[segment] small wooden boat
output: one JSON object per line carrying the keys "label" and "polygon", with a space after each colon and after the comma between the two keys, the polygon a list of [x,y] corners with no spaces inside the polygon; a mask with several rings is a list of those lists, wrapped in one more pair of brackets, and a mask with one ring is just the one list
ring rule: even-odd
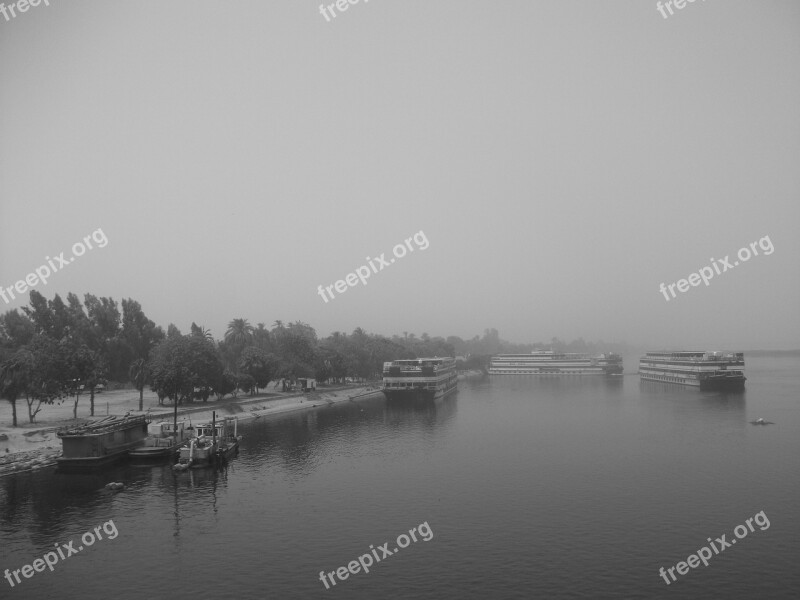
{"label": "small wooden boat", "polygon": [[224,417],[221,422],[216,422],[216,413],[212,412],[212,423],[197,426],[195,437],[191,438],[187,444],[180,448],[178,462],[172,467],[176,470],[181,471],[191,468],[198,468],[218,464],[237,454],[241,438],[238,434],[238,419],[234,417]]}
{"label": "small wooden boat", "polygon": [[171,458],[178,452],[179,448],[188,443],[192,436],[192,430],[184,429],[185,423],[158,422],[160,423],[151,423],[148,427],[148,437],[144,439],[144,444],[129,451],[129,456],[137,462]]}

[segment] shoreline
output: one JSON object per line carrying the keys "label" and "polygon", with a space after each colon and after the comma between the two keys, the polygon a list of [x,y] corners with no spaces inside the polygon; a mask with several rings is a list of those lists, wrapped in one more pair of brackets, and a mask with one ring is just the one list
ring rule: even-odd
{"label": "shoreline", "polygon": [[[345,385],[345,386],[283,396],[243,397],[208,406],[178,408],[178,422],[203,423],[212,421],[212,412],[217,412],[217,417],[236,416],[240,422],[337,404],[343,402],[378,398],[384,396],[379,386]],[[38,470],[55,464],[62,451],[60,439],[54,434],[59,427],[75,424],[74,418],[50,423],[40,429],[16,429],[13,436],[8,435],[9,430],[0,436],[0,441],[15,449],[6,448],[6,453],[0,456],[0,477],[11,474]],[[152,422],[173,422],[174,410],[148,411],[130,411],[135,414],[149,414]],[[18,447],[21,440],[32,445],[28,448]],[[254,409],[247,410],[247,405],[259,405]],[[78,418],[83,422],[92,418]]]}
{"label": "shoreline", "polygon": [[[351,401],[369,400],[384,397],[380,384],[363,385],[345,384],[329,388],[324,387],[305,393],[285,393],[266,392],[256,397],[240,397],[194,406],[194,402],[178,409],[178,421],[192,423],[212,422],[212,412],[217,412],[217,417],[236,416],[240,422],[259,419]],[[61,443],[55,432],[60,428],[89,420],[94,417],[80,417],[76,419],[60,419],[46,422],[39,428],[21,426],[16,428],[4,427],[0,430],[0,444],[5,444],[6,452],[0,455],[0,477],[11,474],[37,470],[56,464],[56,458],[61,455]],[[160,406],[155,411],[153,403],[143,411],[133,410],[129,406],[132,402],[138,408],[138,398],[131,397],[115,403],[115,411],[122,412],[127,410],[133,415],[148,414],[152,422],[173,422],[174,409],[166,409]],[[481,371],[473,370],[459,373],[458,380],[479,378],[484,375]],[[103,416],[96,414],[94,418]]]}

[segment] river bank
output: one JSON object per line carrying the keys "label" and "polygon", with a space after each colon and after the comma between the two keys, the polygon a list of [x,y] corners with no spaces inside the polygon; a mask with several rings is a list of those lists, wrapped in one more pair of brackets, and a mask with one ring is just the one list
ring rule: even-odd
{"label": "river bank", "polygon": [[[369,386],[350,385],[330,388],[323,388],[307,393],[267,393],[252,397],[231,398],[223,401],[204,403],[200,406],[187,405],[178,409],[178,421],[186,424],[208,422],[212,420],[212,412],[216,412],[218,417],[234,415],[241,421],[258,418],[267,418],[292,411],[313,409],[319,406],[330,405],[342,402],[382,397],[380,387],[375,385]],[[61,453],[61,443],[55,432],[60,427],[87,421],[87,418],[52,421],[15,428],[0,427],[0,473],[0,477],[7,474],[37,469],[55,464],[57,458]],[[142,412],[138,412],[138,396],[137,392],[134,406],[130,407],[131,400],[114,402],[116,412],[136,414],[149,414],[153,422],[164,421],[172,422],[175,410],[161,405],[155,411],[152,405]]]}
{"label": "river bank", "polygon": [[[325,405],[383,397],[379,384],[365,386],[351,384],[332,387],[320,387],[315,391],[306,393],[264,392],[254,397],[247,396],[207,402],[189,404],[178,408],[178,421],[186,424],[211,422],[213,411],[218,417],[237,416],[240,421],[270,417],[298,410],[308,410]],[[37,469],[55,464],[61,453],[61,442],[56,433],[58,428],[88,421],[91,417],[68,418],[72,411],[72,404],[68,402],[48,408],[51,419],[32,424],[24,423],[18,427],[0,426],[0,477],[7,474]],[[172,422],[174,418],[174,408],[158,404],[158,398],[152,393],[144,394],[143,411],[138,411],[139,393],[131,389],[106,392],[97,398],[95,416],[99,417],[105,414],[148,414],[153,422]],[[481,371],[466,371],[459,374],[459,381],[485,376]]]}

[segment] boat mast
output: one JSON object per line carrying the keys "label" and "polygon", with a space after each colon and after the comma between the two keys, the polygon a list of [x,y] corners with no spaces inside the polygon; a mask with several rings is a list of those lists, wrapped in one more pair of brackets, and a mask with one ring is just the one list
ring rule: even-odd
{"label": "boat mast", "polygon": [[173,431],[177,436],[177,427],[178,405],[178,394],[176,391],[174,406],[174,414]]}

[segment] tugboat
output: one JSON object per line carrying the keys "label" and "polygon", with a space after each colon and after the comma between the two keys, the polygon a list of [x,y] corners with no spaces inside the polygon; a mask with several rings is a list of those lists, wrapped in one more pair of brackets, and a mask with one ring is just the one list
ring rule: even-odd
{"label": "tugboat", "polygon": [[131,416],[127,413],[124,417],[110,416],[77,426],[65,427],[57,431],[57,436],[62,440],[62,456],[57,459],[58,469],[62,471],[89,469],[108,465],[125,457],[130,450],[144,443],[150,418],[146,415]]}
{"label": "tugboat", "polygon": [[216,413],[212,411],[212,420],[210,424],[199,425],[196,430],[196,436],[190,439],[188,443],[180,448],[179,461],[172,468],[177,471],[182,471],[192,468],[199,468],[213,465],[223,462],[238,453],[239,442],[242,438],[238,434],[238,421],[236,417],[224,417],[221,422],[216,422]]}
{"label": "tugboat", "polygon": [[137,461],[148,461],[169,458],[173,457],[179,448],[190,442],[191,430],[184,429],[185,423],[158,422],[160,423],[151,423],[148,427],[148,437],[144,439],[144,444],[129,451],[129,456]]}

